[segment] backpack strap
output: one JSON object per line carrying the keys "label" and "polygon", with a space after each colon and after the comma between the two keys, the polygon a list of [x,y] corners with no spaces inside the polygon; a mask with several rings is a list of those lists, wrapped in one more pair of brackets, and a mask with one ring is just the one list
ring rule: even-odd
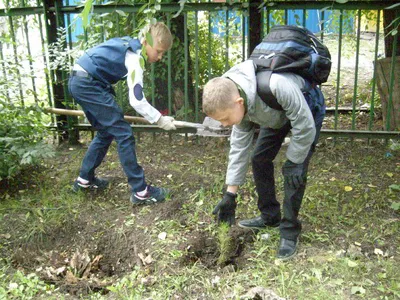
{"label": "backpack strap", "polygon": [[[257,71],[256,75],[257,87],[257,94],[266,105],[276,110],[282,111],[283,109],[281,105],[278,102],[276,98],[273,94],[270,88],[270,79],[273,72],[267,69],[262,69]],[[314,101],[313,97],[310,98],[309,94],[316,86],[305,79],[305,87],[301,90],[306,99],[309,106],[314,106],[310,101]]]}
{"label": "backpack strap", "polygon": [[270,80],[272,73],[272,71],[267,69],[256,70],[256,72],[257,94],[266,105],[274,109],[282,111],[283,109],[282,107],[278,102],[276,98],[273,94],[270,88]]}

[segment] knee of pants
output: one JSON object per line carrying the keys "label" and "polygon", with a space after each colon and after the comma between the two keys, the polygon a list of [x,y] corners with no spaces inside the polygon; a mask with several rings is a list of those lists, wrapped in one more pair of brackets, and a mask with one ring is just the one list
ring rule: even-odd
{"label": "knee of pants", "polygon": [[100,131],[98,131],[96,135],[96,138],[105,144],[110,144],[112,142],[113,138],[114,137],[106,132]]}
{"label": "knee of pants", "polygon": [[273,161],[272,159],[265,156],[259,155],[253,155],[251,158],[251,160],[253,168],[256,167],[269,168],[273,168]]}
{"label": "knee of pants", "polygon": [[135,145],[135,140],[133,135],[128,133],[123,133],[125,134],[122,134],[115,136],[116,143],[122,146],[127,145],[133,143],[131,144]]}

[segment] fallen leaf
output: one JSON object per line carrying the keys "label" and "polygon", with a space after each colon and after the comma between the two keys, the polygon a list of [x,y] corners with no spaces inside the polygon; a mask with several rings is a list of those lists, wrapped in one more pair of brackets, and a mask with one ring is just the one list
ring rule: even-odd
{"label": "fallen leaf", "polygon": [[251,288],[245,295],[240,296],[240,299],[258,299],[265,300],[270,299],[279,300],[283,300],[285,299],[280,297],[276,294],[272,290],[259,286]]}
{"label": "fallen leaf", "polygon": [[66,269],[66,267],[64,266],[61,267],[56,269],[55,271],[56,275],[59,275],[63,273]]}
{"label": "fallen leaf", "polygon": [[374,254],[378,255],[379,256],[383,256],[383,251],[381,249],[375,248],[374,250]]}
{"label": "fallen leaf", "polygon": [[219,283],[220,281],[220,277],[219,276],[215,276],[212,280],[212,284],[214,285]]}
{"label": "fallen leaf", "polygon": [[153,261],[152,257],[153,256],[149,255],[144,259],[144,262],[147,264],[151,264]]}
{"label": "fallen leaf", "polygon": [[366,290],[363,287],[359,286],[353,286],[351,289],[351,294],[364,294]]}
{"label": "fallen leaf", "polygon": [[390,189],[396,191],[400,191],[400,185],[393,184],[389,186]]}
{"label": "fallen leaf", "polygon": [[74,284],[78,282],[79,281],[77,277],[75,277],[73,273],[69,270],[68,269],[65,277],[65,281],[70,284]]}
{"label": "fallen leaf", "polygon": [[345,186],[344,189],[346,192],[349,192],[353,190],[354,189],[350,186]]}
{"label": "fallen leaf", "polygon": [[393,173],[389,172],[387,172],[386,175],[391,178],[393,177]]}
{"label": "fallen leaf", "polygon": [[262,234],[261,233],[260,239],[266,241],[270,238],[270,234],[266,233]]}
{"label": "fallen leaf", "polygon": [[143,264],[144,265],[148,265],[152,263],[153,261],[152,257],[150,256],[152,255],[148,255],[145,257],[142,253],[138,253],[138,255],[141,260]]}
{"label": "fallen leaf", "polygon": [[333,279],[331,282],[336,285],[342,285],[344,282],[344,280],[339,278],[337,279]]}
{"label": "fallen leaf", "polygon": [[167,236],[167,233],[166,232],[162,232],[158,234],[158,238],[161,240],[165,240]]}
{"label": "fallen leaf", "polygon": [[358,264],[356,262],[349,260],[348,259],[347,265],[352,268],[357,266]]}
{"label": "fallen leaf", "polygon": [[390,207],[395,210],[396,210],[396,211],[400,209],[400,202],[393,202]]}

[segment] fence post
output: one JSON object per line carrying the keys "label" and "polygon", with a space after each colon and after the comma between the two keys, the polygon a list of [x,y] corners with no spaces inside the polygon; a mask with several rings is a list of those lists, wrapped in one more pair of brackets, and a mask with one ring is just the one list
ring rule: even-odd
{"label": "fence post", "polygon": [[[46,28],[48,43],[49,45],[57,41],[57,28],[65,26],[63,16],[59,10],[63,4],[63,0],[51,0],[47,1],[44,1],[44,12],[46,23]],[[54,107],[66,109],[67,97],[67,92],[65,89],[66,77],[63,71],[59,69],[55,70],[50,70],[50,77],[52,82],[52,86],[54,98]],[[71,129],[71,126],[74,121],[71,117],[61,116],[57,115],[56,118],[59,142],[63,142],[68,141],[73,144],[78,143],[78,131]]]}
{"label": "fence post", "polygon": [[249,49],[248,53],[250,56],[250,54],[254,49],[261,41],[262,37],[262,30],[263,30],[262,26],[263,22],[262,18],[262,14],[259,7],[261,5],[261,1],[256,0],[256,1],[252,0],[250,1],[249,18]]}

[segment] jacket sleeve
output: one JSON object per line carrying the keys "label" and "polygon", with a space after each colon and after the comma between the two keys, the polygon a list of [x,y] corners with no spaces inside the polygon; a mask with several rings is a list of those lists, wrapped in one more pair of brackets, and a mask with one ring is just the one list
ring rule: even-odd
{"label": "jacket sleeve", "polygon": [[144,60],[142,56],[127,50],[125,65],[128,71],[127,76],[127,83],[129,91],[129,101],[131,106],[141,115],[147,120],[151,123],[157,122],[161,116],[161,113],[148,102],[145,97],[143,91],[143,82],[144,64]]}
{"label": "jacket sleeve", "polygon": [[307,155],[314,140],[316,132],[315,125],[313,117],[299,85],[295,83],[296,77],[286,77],[280,75],[276,76],[271,76],[271,90],[274,94],[277,100],[285,112],[286,116],[289,120],[292,127],[291,131],[292,135],[288,149],[285,156],[291,161],[295,163],[303,163]]}
{"label": "jacket sleeve", "polygon": [[228,167],[226,177],[226,185],[240,185],[244,183],[246,174],[248,169],[249,162],[251,151],[252,142],[254,134],[254,124],[250,122],[243,122],[239,125],[234,125],[231,135],[229,159]]}

